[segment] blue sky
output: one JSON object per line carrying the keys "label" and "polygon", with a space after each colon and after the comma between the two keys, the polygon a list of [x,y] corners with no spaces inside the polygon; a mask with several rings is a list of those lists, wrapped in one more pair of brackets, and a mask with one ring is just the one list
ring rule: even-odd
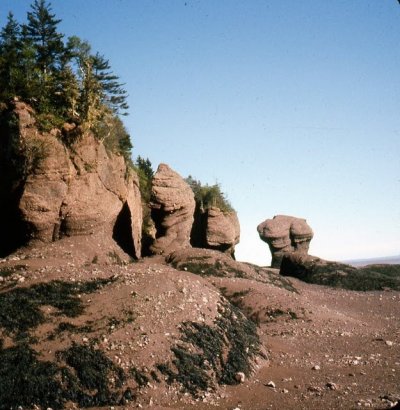
{"label": "blue sky", "polygon": [[[60,30],[68,36],[76,35],[89,41],[94,49],[109,58],[115,73],[121,77],[129,94],[130,113],[125,122],[132,136],[135,156],[149,157],[155,167],[161,162],[167,163],[183,176],[191,175],[205,183],[220,183],[238,214],[241,224],[241,242],[237,249],[237,259],[269,265],[270,256],[267,246],[258,237],[255,226],[279,213],[306,218],[315,233],[309,253],[330,259],[349,259],[400,254],[400,6],[396,0],[122,0],[52,0],[53,11],[61,19]],[[0,22],[3,27],[9,9],[19,21],[24,22],[31,0],[0,0]]]}

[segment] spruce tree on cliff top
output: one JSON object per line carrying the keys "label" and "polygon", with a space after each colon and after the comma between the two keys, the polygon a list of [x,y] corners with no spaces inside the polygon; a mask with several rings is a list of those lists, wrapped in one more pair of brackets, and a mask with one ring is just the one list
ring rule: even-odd
{"label": "spruce tree on cliff top", "polygon": [[[27,22],[23,24],[18,23],[10,11],[6,24],[0,31],[0,101],[4,107],[13,97],[31,104],[36,111],[38,123],[45,131],[69,121],[80,125],[83,130],[90,130],[110,148],[121,153],[128,159],[132,146],[129,140],[129,136],[118,116],[126,114],[128,108],[126,92],[119,81],[119,77],[112,72],[109,61],[98,53],[92,53],[89,43],[73,36],[65,40],[65,35],[58,30],[60,21],[52,12],[51,4],[43,0],[35,0],[27,14]],[[118,131],[116,138],[113,133],[116,128]]]}

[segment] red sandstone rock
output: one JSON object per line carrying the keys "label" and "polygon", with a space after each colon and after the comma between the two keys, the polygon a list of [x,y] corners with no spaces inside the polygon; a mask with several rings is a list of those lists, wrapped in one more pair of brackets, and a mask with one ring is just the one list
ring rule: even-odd
{"label": "red sandstone rock", "polygon": [[[21,181],[15,181],[14,185],[19,184],[20,193],[15,204],[24,230],[23,235],[29,239],[50,242],[58,239],[62,236],[87,235],[100,231],[115,238],[126,252],[137,257],[141,257],[141,234],[142,212],[138,178],[133,171],[127,172],[127,167],[122,156],[107,152],[102,142],[98,141],[91,133],[84,134],[69,147],[63,144],[58,137],[61,133],[55,129],[49,133],[41,133],[35,125],[32,109],[23,103],[16,102],[14,111],[19,127],[19,135],[9,136],[14,144],[18,143],[28,168],[26,177]],[[72,127],[65,127],[64,133]],[[120,230],[126,232],[121,235]]]}
{"label": "red sandstone rock", "polygon": [[166,164],[160,164],[157,171],[152,180],[152,193],[150,205],[152,210],[152,217],[155,223],[157,232],[155,241],[150,249],[153,254],[167,254],[179,249],[190,247],[190,233],[192,228],[195,205],[194,195],[190,187],[179,174],[174,171]]}
{"label": "red sandstone rock", "polygon": [[275,268],[279,268],[284,254],[295,252],[299,252],[304,254],[308,253],[309,244],[313,236],[313,231],[307,223],[306,220],[290,216],[278,215],[272,219],[268,219],[258,225],[257,230],[262,240],[268,243],[272,256],[271,266]]}
{"label": "red sandstone rock", "polygon": [[206,246],[207,248],[220,250],[229,254],[234,254],[234,246],[239,243],[240,237],[240,224],[236,212],[224,212],[215,207],[211,207],[206,212]]}

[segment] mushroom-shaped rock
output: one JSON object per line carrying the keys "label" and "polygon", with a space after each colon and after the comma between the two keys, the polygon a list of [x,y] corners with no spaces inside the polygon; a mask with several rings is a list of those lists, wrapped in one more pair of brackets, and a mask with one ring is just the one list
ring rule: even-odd
{"label": "mushroom-shaped rock", "polygon": [[268,244],[272,255],[272,259],[271,266],[274,268],[279,268],[284,254],[295,252],[304,254],[308,253],[309,244],[313,236],[313,231],[307,223],[305,219],[282,215],[277,215],[272,219],[268,219],[258,225],[257,230],[262,240]]}
{"label": "mushroom-shaped rock", "polygon": [[166,164],[160,164],[152,180],[152,190],[150,204],[152,218],[156,227],[156,238],[149,250],[154,254],[167,254],[182,248],[190,247],[190,233],[192,228],[195,203],[193,191],[180,175],[174,171]]}

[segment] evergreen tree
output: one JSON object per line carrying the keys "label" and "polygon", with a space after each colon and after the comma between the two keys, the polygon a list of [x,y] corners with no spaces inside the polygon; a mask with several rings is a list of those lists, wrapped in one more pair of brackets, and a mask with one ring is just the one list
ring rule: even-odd
{"label": "evergreen tree", "polygon": [[154,175],[154,171],[152,167],[152,165],[149,159],[147,158],[145,159],[140,156],[138,156],[136,160],[136,165],[139,170],[145,175],[148,180],[150,180],[152,179]]}
{"label": "evergreen tree", "polygon": [[23,28],[24,41],[31,46],[35,50],[36,66],[38,69],[38,75],[34,78],[38,80],[41,92],[38,96],[38,101],[43,111],[51,110],[50,106],[56,104],[57,75],[61,69],[65,52],[65,48],[63,40],[63,34],[58,32],[57,27],[61,20],[55,18],[55,15],[51,13],[51,3],[47,4],[45,0],[35,0],[31,7],[32,11],[27,13],[28,22]]}
{"label": "evergreen tree", "polygon": [[46,130],[61,126],[64,122],[72,120],[81,125],[83,130],[92,130],[98,139],[103,141],[109,150],[123,154],[127,162],[131,162],[132,142],[118,115],[124,115],[128,108],[126,92],[118,77],[112,72],[109,61],[99,53],[93,54],[89,43],[74,36],[69,38],[65,46],[64,35],[58,32],[58,26],[61,21],[52,13],[51,4],[44,0],[35,0],[27,14],[27,24],[19,25],[10,12],[6,26],[0,30],[0,102],[5,102],[12,97],[16,96],[34,106],[39,127]]}
{"label": "evergreen tree", "polygon": [[111,67],[108,60],[103,56],[97,53],[92,58],[92,66],[95,78],[100,83],[102,92],[102,103],[106,105],[116,114],[122,114],[124,115],[129,107],[126,100],[127,96],[126,92],[123,88],[123,84],[119,83],[119,77],[114,74],[111,70]]}
{"label": "evergreen tree", "polygon": [[37,62],[44,76],[48,75],[54,70],[59,69],[65,52],[65,49],[63,41],[63,35],[57,31],[57,26],[61,21],[60,19],[56,19],[54,14],[51,14],[51,4],[46,4],[46,0],[35,0],[34,4],[31,7],[32,11],[27,13],[28,23],[25,27],[25,34],[28,39],[32,40],[36,50],[36,54]]}
{"label": "evergreen tree", "polygon": [[20,62],[21,58],[21,30],[19,24],[14,18],[13,14],[10,12],[7,18],[7,23],[0,33],[0,95],[2,99],[7,99],[16,95],[19,94],[20,85],[19,82],[20,77],[19,72],[21,68]]}

